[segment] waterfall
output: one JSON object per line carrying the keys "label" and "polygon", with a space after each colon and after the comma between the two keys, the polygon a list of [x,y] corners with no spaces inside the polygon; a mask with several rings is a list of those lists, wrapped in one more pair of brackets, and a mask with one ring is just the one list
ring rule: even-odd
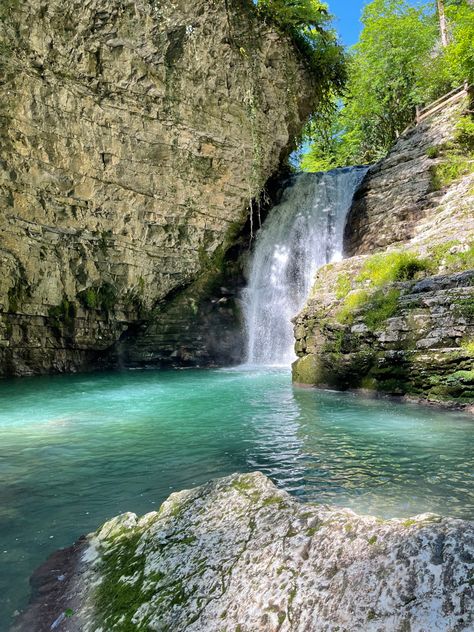
{"label": "waterfall", "polygon": [[293,329],[291,320],[301,309],[310,291],[316,270],[327,263],[341,258],[344,224],[355,191],[367,171],[364,167],[338,169],[323,173],[305,173],[292,177],[284,191],[280,203],[272,209],[258,234],[248,267],[248,285],[244,292],[243,300],[247,339],[247,363],[251,365],[288,365],[295,359]]}

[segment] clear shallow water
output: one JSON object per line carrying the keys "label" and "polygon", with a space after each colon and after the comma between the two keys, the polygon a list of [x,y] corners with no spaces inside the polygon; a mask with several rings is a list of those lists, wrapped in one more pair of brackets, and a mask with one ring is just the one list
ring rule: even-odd
{"label": "clear shallow water", "polygon": [[54,549],[71,544],[79,535],[95,529],[103,520],[123,511],[142,513],[155,509],[171,492],[200,484],[212,478],[240,471],[262,470],[279,485],[302,499],[337,504],[387,517],[403,517],[427,511],[474,519],[473,452],[474,421],[465,415],[362,399],[351,395],[292,388],[287,370],[254,370],[150,372],[37,378],[0,382],[0,631],[8,630],[11,613],[27,601],[29,575]]}

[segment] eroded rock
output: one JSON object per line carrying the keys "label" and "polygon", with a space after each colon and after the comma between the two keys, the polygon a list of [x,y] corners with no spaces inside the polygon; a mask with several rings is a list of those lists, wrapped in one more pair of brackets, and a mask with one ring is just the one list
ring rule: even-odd
{"label": "eroded rock", "polygon": [[[0,12],[0,375],[82,370],[124,361],[109,353],[118,339],[132,337],[149,322],[158,323],[143,349],[137,345],[134,361],[167,361],[175,351],[184,364],[190,356],[203,361],[206,344],[198,338],[197,298],[213,298],[212,278],[223,268],[224,255],[247,220],[249,204],[293,147],[294,139],[315,103],[315,78],[290,40],[257,18],[252,0],[176,0],[65,0],[4,0]],[[190,285],[204,278],[199,288],[194,288],[180,305],[181,320],[177,320],[173,309],[162,318],[163,311]],[[225,330],[236,319],[229,310],[219,310],[221,349],[226,347]]]}
{"label": "eroded rock", "polygon": [[[360,516],[347,509],[300,503],[274,486],[264,475],[256,473],[227,477],[189,491],[172,494],[159,510],[140,518],[132,514],[122,515],[105,524],[97,533],[87,537],[87,550],[79,550],[80,563],[69,567],[74,575],[54,614],[58,616],[69,606],[74,613],[63,621],[59,630],[90,632],[96,631],[147,630],[182,632],[256,632],[334,632],[406,630],[413,632],[467,632],[474,627],[474,523],[427,514],[403,521]],[[48,612],[49,619],[27,628],[20,620],[14,632],[38,632],[48,629],[52,613]]]}

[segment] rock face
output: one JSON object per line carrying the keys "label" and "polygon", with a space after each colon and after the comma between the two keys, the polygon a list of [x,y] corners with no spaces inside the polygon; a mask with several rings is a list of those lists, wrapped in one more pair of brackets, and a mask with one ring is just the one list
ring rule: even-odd
{"label": "rock face", "polygon": [[[427,514],[403,521],[386,521],[356,514],[346,509],[299,503],[258,473],[228,477],[189,491],[172,494],[159,510],[140,518],[133,514],[119,516],[64,554],[63,564],[56,555],[50,575],[66,574],[69,583],[64,590],[51,586],[49,597],[43,592],[13,632],[41,632],[60,619],[58,630],[90,632],[100,629],[110,632],[125,630],[172,630],[176,632],[217,632],[224,629],[245,632],[328,631],[367,631],[410,630],[414,632],[468,632],[474,624],[474,589],[471,582],[474,565],[474,523]],[[43,582],[48,579],[43,568]]]}
{"label": "rock face", "polygon": [[451,405],[469,407],[474,404],[474,190],[473,157],[459,145],[458,123],[467,105],[461,102],[416,128],[400,139],[388,156],[369,171],[356,196],[348,218],[345,234],[345,250],[349,257],[341,262],[324,267],[318,273],[312,293],[305,307],[295,320],[296,351],[299,357],[293,367],[293,378],[296,383],[344,389],[364,389]]}
{"label": "rock face", "polygon": [[[0,9],[0,309],[0,375],[87,369],[117,360],[119,353],[112,348],[119,339],[133,337],[140,326],[155,322],[155,357],[166,360],[173,350],[160,351],[160,332],[171,326],[163,312],[187,287],[199,284],[185,301],[191,314],[196,312],[196,293],[208,285],[217,265],[247,220],[249,204],[290,151],[294,138],[315,103],[315,82],[290,40],[257,19],[251,0],[179,0],[172,3],[159,0],[50,0],[4,0]],[[176,332],[174,350],[179,350],[180,331],[186,331],[187,323]],[[193,342],[182,354],[193,354]],[[227,296],[218,289],[217,300]]]}

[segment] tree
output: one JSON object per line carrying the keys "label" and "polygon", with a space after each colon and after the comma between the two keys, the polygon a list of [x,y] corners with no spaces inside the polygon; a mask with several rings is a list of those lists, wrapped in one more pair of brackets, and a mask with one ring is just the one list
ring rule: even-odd
{"label": "tree", "polygon": [[441,39],[443,46],[448,46],[449,41],[447,25],[446,18],[444,0],[437,0],[437,10],[440,27]]}
{"label": "tree", "polygon": [[[314,118],[308,127],[306,142],[310,147],[301,160],[301,167],[307,170],[372,162],[384,156],[396,138],[413,121],[416,105],[423,105],[441,96],[467,79],[474,83],[474,0],[454,0],[432,1],[430,5],[413,7],[408,0],[373,0],[365,7],[362,17],[363,28],[359,42],[350,50],[347,87],[343,99],[334,99],[332,112],[327,116]],[[440,46],[440,6],[443,13],[446,30],[446,46]]]}

